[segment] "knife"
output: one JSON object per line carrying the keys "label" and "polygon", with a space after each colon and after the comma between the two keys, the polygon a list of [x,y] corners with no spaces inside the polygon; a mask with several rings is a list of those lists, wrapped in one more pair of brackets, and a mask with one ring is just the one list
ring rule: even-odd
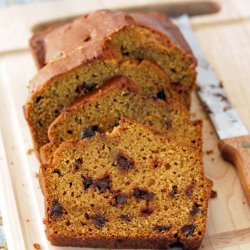
{"label": "knife", "polygon": [[233,163],[237,170],[248,204],[250,205],[250,136],[248,131],[230,102],[220,81],[210,66],[205,57],[193,31],[189,19],[187,15],[184,15],[176,19],[176,22],[190,46],[198,61],[197,70],[197,79],[198,87],[197,92],[213,124],[219,138],[218,146],[222,156],[224,159]]}

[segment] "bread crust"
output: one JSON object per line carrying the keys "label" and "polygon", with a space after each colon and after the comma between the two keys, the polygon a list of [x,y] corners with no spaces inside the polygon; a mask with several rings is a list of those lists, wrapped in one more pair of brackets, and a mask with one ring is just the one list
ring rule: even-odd
{"label": "bread crust", "polygon": [[[50,27],[46,30],[37,34],[34,34],[30,40],[30,47],[33,53],[34,58],[39,68],[41,68],[49,62],[60,56],[69,54],[71,52],[76,48],[89,46],[98,53],[100,49],[101,43],[120,30],[125,29],[134,25],[140,26],[149,29],[153,32],[158,33],[166,44],[175,44],[187,53],[192,55],[192,51],[179,30],[166,15],[157,12],[145,13],[135,13],[115,12],[108,10],[100,10],[93,13],[87,14],[74,20],[73,22],[67,23],[57,28]],[[90,33],[94,34],[94,42],[90,41]],[[103,20],[105,20],[105,29],[103,29]],[[195,62],[193,55],[191,59]]]}

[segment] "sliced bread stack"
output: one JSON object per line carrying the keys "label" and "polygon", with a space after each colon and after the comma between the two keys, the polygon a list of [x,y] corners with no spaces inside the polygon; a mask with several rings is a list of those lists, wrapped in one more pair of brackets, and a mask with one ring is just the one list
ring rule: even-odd
{"label": "sliced bread stack", "polygon": [[195,69],[196,61],[190,49],[177,27],[165,16],[158,13],[132,14],[102,10],[83,16],[58,28],[51,28],[33,36],[30,41],[31,49],[39,70],[30,84],[30,95],[25,106],[25,116],[29,125],[37,155],[41,163],[40,180],[45,199],[46,213],[45,217],[47,238],[55,245],[70,246],[133,248],[166,248],[178,244],[187,249],[196,249],[200,245],[205,232],[207,206],[212,186],[211,181],[204,177],[201,157],[202,141],[202,121],[190,121],[188,109],[196,74]]}

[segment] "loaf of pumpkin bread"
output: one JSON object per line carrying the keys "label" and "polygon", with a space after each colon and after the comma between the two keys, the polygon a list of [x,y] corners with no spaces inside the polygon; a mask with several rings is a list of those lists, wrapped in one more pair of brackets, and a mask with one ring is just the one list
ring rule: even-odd
{"label": "loaf of pumpkin bread", "polygon": [[146,99],[141,97],[138,92],[138,87],[131,81],[128,78],[119,76],[113,79],[97,90],[81,98],[71,106],[65,109],[51,124],[48,131],[48,135],[50,143],[43,146],[40,150],[40,155],[42,163],[50,162],[53,157],[53,153],[60,144],[68,140],[78,140],[94,136],[96,132],[101,133],[110,132],[114,127],[118,125],[119,121],[122,117],[127,117],[147,126],[161,133],[165,133],[169,136],[201,153],[202,139],[202,125],[201,121],[196,121],[190,122],[188,110],[180,103],[171,99],[164,101],[157,98]]}
{"label": "loaf of pumpkin bread", "polygon": [[47,237],[53,245],[62,246],[76,246],[110,248],[166,248],[170,246],[181,245],[186,249],[197,249],[200,245],[205,232],[208,200],[210,196],[212,182],[203,175],[202,159],[191,149],[128,119],[123,119],[120,124],[109,134],[98,134],[92,137],[78,142],[68,141],[64,143],[57,149],[52,164],[41,166],[40,179],[45,198],[46,214],[45,220]]}

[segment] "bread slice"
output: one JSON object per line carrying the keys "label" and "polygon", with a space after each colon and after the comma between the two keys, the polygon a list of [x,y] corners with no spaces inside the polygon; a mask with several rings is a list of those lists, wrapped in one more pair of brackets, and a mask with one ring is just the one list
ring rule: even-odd
{"label": "bread slice", "polygon": [[196,62],[191,50],[178,28],[171,21],[167,16],[159,13],[129,13],[107,10],[101,10],[87,14],[74,20],[73,21],[51,31],[51,26],[50,30],[41,34],[35,34],[30,41],[30,46],[37,64],[39,68],[56,59],[68,55],[77,48],[81,48],[93,50],[98,54],[108,44],[119,53],[125,57],[133,57],[139,60],[146,59],[154,62],[161,66],[169,76],[173,88],[181,94],[187,105],[190,105],[190,90],[194,85],[196,74],[195,70]]}
{"label": "bread slice", "polygon": [[73,105],[65,109],[51,124],[48,131],[48,135],[50,142],[41,148],[40,152],[40,156],[43,163],[49,162],[53,157],[53,151],[63,142],[70,140],[78,140],[93,136],[96,132],[103,133],[112,131],[113,128],[118,125],[120,118],[127,117],[147,126],[162,133],[166,133],[169,136],[191,147],[199,153],[201,153],[202,139],[202,125],[201,121],[189,122],[189,114],[186,108],[181,104],[175,100],[169,99],[165,102],[156,98],[150,99],[143,98],[139,95],[137,86],[127,78],[119,76],[113,79],[94,92],[81,98]]}
{"label": "bread slice", "polygon": [[53,245],[64,246],[76,246],[110,248],[167,248],[176,244],[183,245],[185,249],[197,249],[200,245],[205,232],[208,202],[211,191],[212,182],[204,177],[201,157],[189,148],[180,144],[141,125],[127,119],[123,119],[120,125],[113,130],[111,134],[98,134],[94,137],[76,142],[64,142],[57,150],[52,164],[41,166],[40,181],[45,197],[46,215],[45,220],[47,237]]}
{"label": "bread slice", "polygon": [[[132,59],[121,60],[121,57],[117,54],[107,50],[96,58],[89,59],[87,50],[81,50],[81,53],[73,53],[68,57],[60,59],[49,64],[42,68],[31,82],[31,93],[25,105],[25,116],[30,127],[33,138],[35,151],[39,151],[40,147],[49,142],[47,135],[48,128],[51,123],[60,113],[64,108],[68,106],[78,98],[100,87],[108,80],[118,75],[122,75],[126,76],[137,84],[140,94],[147,97],[158,97],[163,99],[170,98],[179,99],[178,95],[172,91],[169,85],[169,80],[166,74],[156,65],[148,61],[144,60],[140,62]],[[90,52],[95,54],[95,50]]]}

